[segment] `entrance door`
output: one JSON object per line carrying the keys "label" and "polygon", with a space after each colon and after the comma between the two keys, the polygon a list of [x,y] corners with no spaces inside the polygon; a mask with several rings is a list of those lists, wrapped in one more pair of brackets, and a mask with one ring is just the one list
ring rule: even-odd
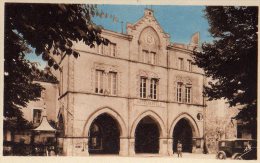
{"label": "entrance door", "polygon": [[192,133],[192,129],[188,121],[184,119],[181,119],[176,125],[173,132],[173,151],[176,152],[177,150],[177,144],[178,140],[180,140],[182,144],[183,150],[181,151],[186,152],[192,152],[192,139],[193,135]]}
{"label": "entrance door", "polygon": [[159,153],[159,131],[158,127],[156,123],[153,119],[148,116],[142,119],[137,126],[135,133],[135,152],[138,153]]}
{"label": "entrance door", "polygon": [[120,132],[118,127],[118,123],[110,116],[107,114],[100,114],[94,121],[91,125],[89,133],[89,142],[88,140],[89,148],[89,154],[119,154],[120,142]]}

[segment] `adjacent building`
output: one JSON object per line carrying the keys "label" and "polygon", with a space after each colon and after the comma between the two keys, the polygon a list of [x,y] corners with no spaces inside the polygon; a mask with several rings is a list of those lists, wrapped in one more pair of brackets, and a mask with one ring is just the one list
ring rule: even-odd
{"label": "adjacent building", "polygon": [[[58,98],[59,97],[58,90],[58,86],[59,86],[58,82],[52,75],[48,67],[43,71],[46,75],[48,73],[50,77],[48,77],[48,78],[43,75],[36,75],[35,77],[35,81],[33,82],[40,84],[44,89],[39,96],[39,99],[35,101],[30,101],[27,105],[26,107],[22,108],[23,113],[23,117],[29,122],[28,127],[31,126],[33,127],[31,129],[29,128],[23,131],[19,130],[14,131],[7,128],[4,129],[4,142],[13,142],[18,143],[22,139],[24,139],[24,143],[26,144],[30,144],[31,143],[32,133],[32,129],[39,127],[41,123],[44,116],[46,116],[49,122],[53,125],[55,125],[56,120],[57,122],[57,117],[59,109],[59,105]],[[38,143],[42,143],[47,140],[45,140],[44,141],[42,137],[41,139],[38,133],[38,137],[36,137],[34,142]],[[44,138],[45,139],[47,139],[48,136]],[[54,136],[49,136],[52,137]]]}

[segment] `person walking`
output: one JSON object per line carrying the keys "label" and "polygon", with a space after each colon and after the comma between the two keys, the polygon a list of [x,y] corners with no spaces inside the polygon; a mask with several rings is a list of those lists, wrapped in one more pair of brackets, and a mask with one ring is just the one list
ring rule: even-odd
{"label": "person walking", "polygon": [[182,144],[180,140],[178,140],[177,147],[177,151],[178,157],[182,157]]}

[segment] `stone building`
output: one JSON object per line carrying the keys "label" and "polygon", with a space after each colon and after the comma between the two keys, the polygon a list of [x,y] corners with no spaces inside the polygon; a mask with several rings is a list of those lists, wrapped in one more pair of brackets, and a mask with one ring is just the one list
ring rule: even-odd
{"label": "stone building", "polygon": [[[24,139],[26,145],[31,143],[31,138],[32,130],[40,125],[44,115],[45,116],[46,116],[49,122],[53,122],[53,124],[57,121],[57,117],[59,109],[58,96],[59,96],[58,91],[58,83],[54,78],[48,79],[46,77],[42,76],[38,76],[37,75],[34,82],[40,84],[44,89],[41,93],[40,98],[36,101],[31,101],[27,103],[27,106],[21,109],[23,113],[23,117],[30,123],[28,124],[32,124],[31,128],[25,129],[27,130],[11,130],[8,128],[4,128],[4,142],[12,142],[19,143],[21,138]],[[35,142],[41,142],[41,140],[38,140],[39,135],[39,133],[37,138],[35,138]],[[47,73],[48,69],[44,69],[45,73]]]}
{"label": "stone building", "polygon": [[72,47],[80,53],[80,57],[77,59],[72,56],[54,56],[56,60],[60,63],[61,70],[52,72],[57,76],[60,83],[59,92],[59,110],[58,114],[59,126],[63,131],[60,143],[63,147],[64,155],[83,156],[94,154],[118,154],[124,156],[133,156],[141,153],[156,154],[164,156],[173,154],[176,149],[176,141],[181,140],[183,144],[183,152],[202,152],[204,126],[203,117],[203,97],[202,93],[203,89],[204,79],[203,71],[193,64],[192,52],[198,43],[198,38],[194,37],[188,45],[173,43],[170,42],[170,36],[165,33],[157,21],[152,10],[146,9],[143,17],[133,24],[127,24],[127,34],[118,33],[104,29],[102,33],[103,37],[107,38],[112,42],[107,46],[102,45],[91,48],[80,42],[74,44]]}
{"label": "stone building", "polygon": [[40,84],[44,87],[44,89],[41,94],[41,97],[36,101],[30,101],[27,105],[27,107],[23,109],[24,118],[28,120],[29,122],[33,122],[34,127],[35,126],[38,126],[43,116],[47,116],[48,118],[48,120],[56,121],[58,112],[59,105],[58,100],[58,83],[55,83],[43,81],[35,81]]}
{"label": "stone building", "polygon": [[230,108],[226,100],[222,99],[218,100],[208,101],[206,103],[205,121],[205,132],[206,143],[210,153],[216,153],[218,150],[218,141],[220,140],[227,139],[231,139],[242,138],[237,135],[238,130],[237,129],[237,125],[238,125],[236,120],[231,118],[236,116],[238,112],[239,111],[237,107],[234,107]]}

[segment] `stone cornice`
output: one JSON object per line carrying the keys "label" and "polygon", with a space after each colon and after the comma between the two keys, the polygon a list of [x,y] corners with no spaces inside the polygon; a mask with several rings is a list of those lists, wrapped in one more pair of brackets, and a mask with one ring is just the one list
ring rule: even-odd
{"label": "stone cornice", "polygon": [[174,104],[183,105],[192,106],[196,106],[201,107],[204,105],[202,104],[186,103],[174,102],[176,101],[168,100],[157,100],[147,99],[143,99],[135,97],[122,96],[118,96],[117,94],[117,96],[101,94],[91,93],[93,92],[79,91],[67,91],[63,94],[59,96],[61,97],[57,98],[60,100],[66,96],[66,95],[71,94],[82,94],[95,96],[104,97],[114,98],[123,99],[121,98],[128,100],[138,100],[139,102],[141,101],[145,102],[146,101],[152,103],[157,103]]}
{"label": "stone cornice", "polygon": [[111,36],[124,39],[129,40],[129,41],[132,40],[133,36],[125,34],[120,33],[105,29],[103,29],[102,32],[102,34],[109,36]]}

